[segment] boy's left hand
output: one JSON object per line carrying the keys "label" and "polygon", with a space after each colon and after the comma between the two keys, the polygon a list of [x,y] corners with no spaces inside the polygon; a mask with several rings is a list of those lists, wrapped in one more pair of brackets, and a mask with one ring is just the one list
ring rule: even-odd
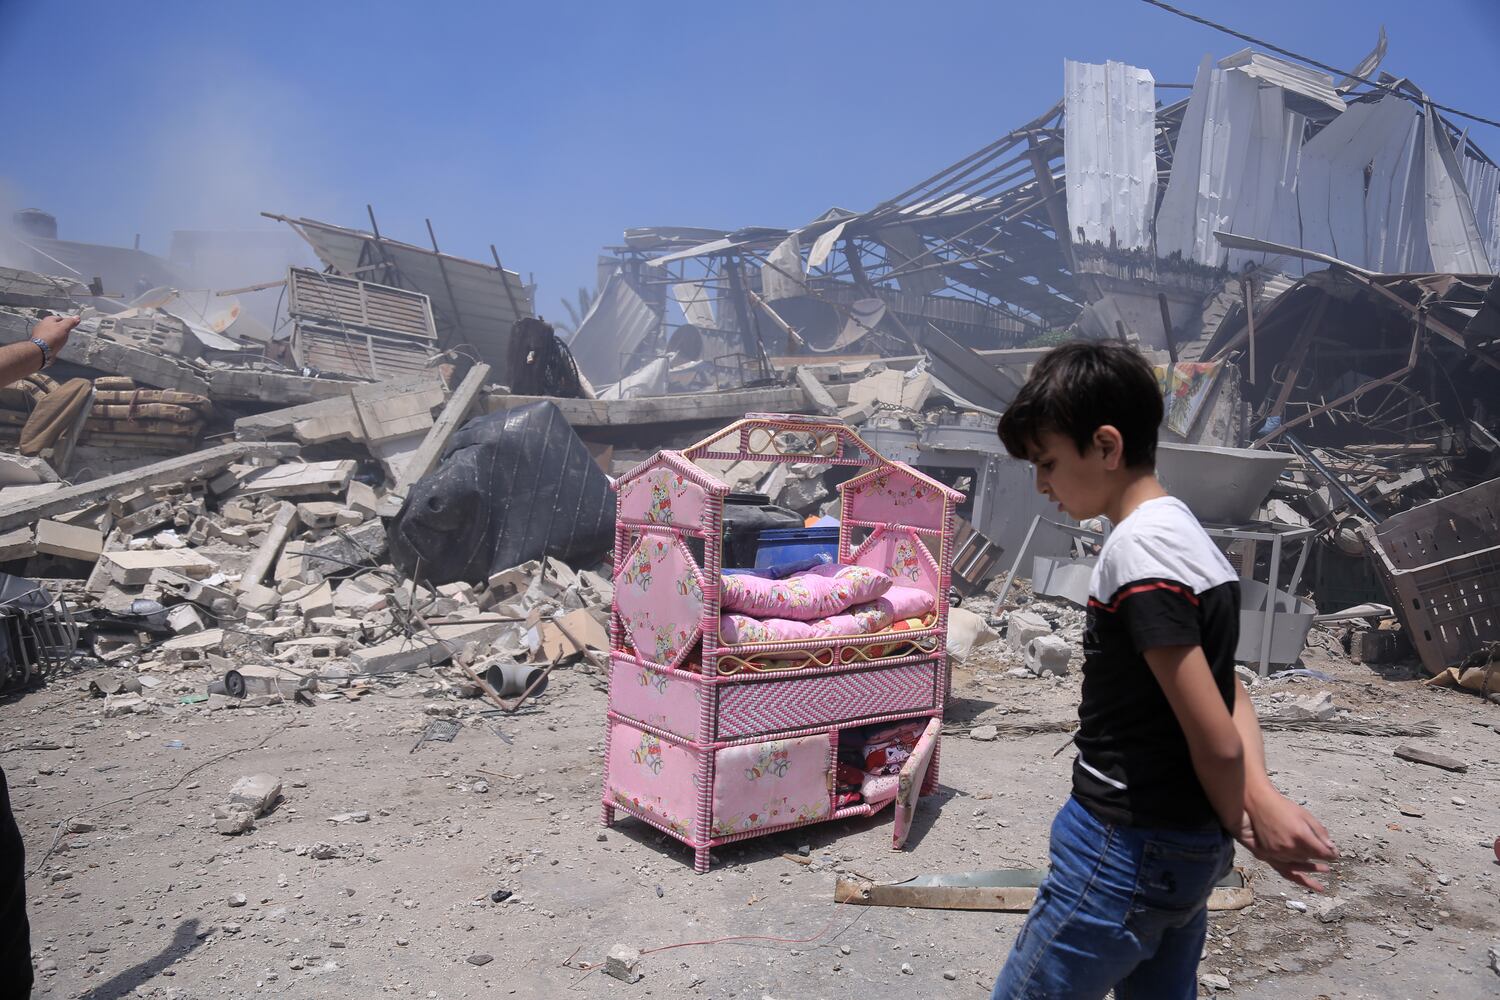
{"label": "boy's left hand", "polygon": [[1326,829],[1311,813],[1270,787],[1247,795],[1246,812],[1234,837],[1258,858],[1266,862],[1286,879],[1315,891],[1324,891],[1324,886],[1311,875],[1329,870],[1326,862],[1337,860],[1339,856],[1337,849]]}

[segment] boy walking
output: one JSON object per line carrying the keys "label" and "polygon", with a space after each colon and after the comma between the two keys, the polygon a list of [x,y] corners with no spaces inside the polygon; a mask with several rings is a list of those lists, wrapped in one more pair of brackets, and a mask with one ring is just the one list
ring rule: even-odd
{"label": "boy walking", "polygon": [[1166,493],[1153,474],[1163,403],[1155,376],[1140,354],[1115,342],[1074,342],[1046,354],[999,422],[998,433],[1010,454],[1034,463],[1038,489],[1074,519],[1106,516],[1114,526],[1092,575],[1071,797],[1052,823],[1048,873],[995,986],[991,1000],[1098,1000],[1114,989],[1117,1000],[1172,1000],[1195,997],[1198,959],[1206,936],[1206,902],[1212,886],[1231,869],[1236,839],[1292,882],[1322,891],[1315,878],[1338,854],[1321,822],[1276,791],[1266,774],[1261,734],[1248,695],[1233,673],[1239,610],[1238,576],[1184,504]]}

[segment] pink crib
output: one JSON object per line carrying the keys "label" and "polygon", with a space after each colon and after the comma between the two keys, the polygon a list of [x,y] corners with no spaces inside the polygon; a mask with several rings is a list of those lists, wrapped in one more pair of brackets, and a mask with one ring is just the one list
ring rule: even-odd
{"label": "pink crib", "polygon": [[[713,847],[808,824],[873,813],[866,801],[839,809],[834,782],[841,730],[914,718],[929,720],[899,779],[893,848],[903,847],[917,798],[937,788],[940,726],[950,678],[945,648],[955,509],[963,495],[874,451],[843,423],[780,414],[752,414],[683,451],[663,451],[619,479],[602,822],[609,826],[620,809],[694,848],[696,872],[707,872]],[[935,611],[916,628],[790,642],[723,645],[720,634],[722,511],[729,487],[696,462],[747,460],[762,462],[805,462],[866,468],[841,485],[839,563],[874,568],[935,597]]]}

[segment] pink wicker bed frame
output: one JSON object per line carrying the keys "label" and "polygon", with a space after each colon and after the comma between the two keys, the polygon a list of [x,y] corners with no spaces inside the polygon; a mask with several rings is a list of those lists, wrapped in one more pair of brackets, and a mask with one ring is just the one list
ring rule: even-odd
{"label": "pink wicker bed frame", "polygon": [[[836,808],[834,776],[841,729],[915,718],[930,719],[917,750],[902,774],[893,847],[903,846],[917,796],[937,788],[938,732],[950,681],[945,646],[955,509],[963,494],[877,454],[843,423],[779,414],[752,414],[685,450],[661,452],[620,478],[614,567],[615,579],[602,819],[609,826],[620,809],[693,847],[697,873],[708,871],[712,847],[807,824],[872,813],[868,803]],[[723,505],[730,488],[694,462],[745,460],[765,462],[810,462],[866,468],[841,485],[840,563],[870,566],[934,593],[936,610],[932,627],[897,633],[722,646],[719,633]],[[807,658],[801,669],[746,669],[766,654]],[[702,561],[693,557],[693,540],[702,542]],[[696,669],[684,669],[697,650]]]}

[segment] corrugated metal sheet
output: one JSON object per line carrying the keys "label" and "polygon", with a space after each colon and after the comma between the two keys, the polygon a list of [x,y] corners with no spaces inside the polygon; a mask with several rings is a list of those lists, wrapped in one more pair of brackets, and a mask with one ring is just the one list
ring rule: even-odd
{"label": "corrugated metal sheet", "polygon": [[1247,48],[1224,58],[1218,64],[1219,68],[1227,70],[1232,69],[1291,93],[1299,95],[1337,112],[1343,112],[1347,105],[1335,88],[1333,79],[1328,75],[1264,53],[1253,51]]}
{"label": "corrugated metal sheet", "polygon": [[568,345],[577,363],[591,382],[600,385],[617,381],[622,378],[624,361],[660,324],[661,318],[630,285],[619,272],[612,275],[569,340]]}
{"label": "corrugated metal sheet", "polygon": [[[1306,118],[1285,108],[1282,89],[1263,86],[1258,92],[1255,124],[1241,180],[1241,197],[1237,198],[1231,216],[1232,231],[1259,234],[1275,242],[1296,244],[1300,239],[1301,231],[1297,202],[1296,183]],[[1294,264],[1300,269],[1301,261],[1285,262],[1262,253],[1228,250],[1225,261],[1232,270],[1241,269],[1247,263],[1278,269]]]}
{"label": "corrugated metal sheet", "polygon": [[332,327],[348,326],[435,341],[437,337],[429,299],[422,293],[301,268],[291,268],[288,272],[288,313],[295,320],[310,320]]}
{"label": "corrugated metal sheet", "polygon": [[1500,272],[1500,168],[1471,157],[1464,157],[1461,162],[1465,184],[1474,212],[1475,218],[1492,270]]}
{"label": "corrugated metal sheet", "polygon": [[1208,56],[1201,62],[1179,134],[1168,184],[1156,219],[1157,247],[1162,257],[1177,251],[1186,259],[1209,265],[1223,265],[1228,254],[1212,236],[1214,231],[1232,229],[1235,202],[1256,132],[1259,112],[1258,83],[1246,74],[1216,69]]}
{"label": "corrugated metal sheet", "polygon": [[1434,269],[1441,272],[1467,274],[1491,273],[1491,267],[1454,151],[1444,130],[1438,126],[1434,109],[1428,103],[1424,117],[1424,155],[1426,228]]}
{"label": "corrugated metal sheet", "polygon": [[799,240],[797,234],[793,233],[775,247],[767,257],[767,263],[760,268],[762,295],[768,301],[806,294],[806,288]]}
{"label": "corrugated metal sheet", "polygon": [[1355,104],[1304,144],[1298,176],[1298,200],[1302,224],[1302,239],[1292,244],[1330,255],[1370,270],[1388,272],[1424,272],[1432,270],[1423,223],[1423,174],[1419,115],[1411,104],[1393,95],[1376,102]]}
{"label": "corrugated metal sheet", "polygon": [[1151,216],[1156,204],[1157,180],[1154,78],[1149,71],[1113,61],[1100,65],[1065,60],[1064,149],[1068,221],[1074,236],[1081,227],[1084,239],[1109,245],[1112,233],[1115,245],[1123,249],[1146,247],[1149,243]]}
{"label": "corrugated metal sheet", "polygon": [[443,347],[470,348],[491,367],[497,379],[505,376],[510,328],[517,319],[535,314],[531,292],[515,272],[367,233],[312,220],[271,216],[289,224],[310,243],[319,259],[339,273],[353,277],[381,276],[383,283],[422,292],[430,299]]}

